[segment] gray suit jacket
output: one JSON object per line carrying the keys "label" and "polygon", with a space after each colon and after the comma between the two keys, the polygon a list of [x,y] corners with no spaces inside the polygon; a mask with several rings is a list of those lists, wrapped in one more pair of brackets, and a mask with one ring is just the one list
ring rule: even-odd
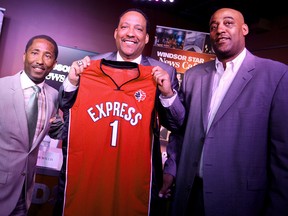
{"label": "gray suit jacket", "polygon": [[257,57],[248,52],[245,59],[219,108],[208,133],[206,131],[211,93],[211,83],[215,70],[215,61],[198,65],[185,72],[182,87],[179,93],[186,109],[186,128],[181,156],[177,174],[175,198],[173,205],[173,215],[185,216],[191,187],[198,169],[201,153],[203,147],[203,173],[205,216],[253,216],[264,215],[283,216],[288,214],[288,95],[288,68],[285,64]]}
{"label": "gray suit jacket", "polygon": [[46,93],[46,115],[44,128],[31,148],[29,150],[29,143],[27,121],[25,111],[25,105],[23,93],[20,82],[20,72],[12,76],[5,77],[0,79],[0,162],[0,215],[5,216],[9,215],[16,205],[23,187],[24,183],[26,179],[27,202],[27,206],[30,205],[32,196],[35,174],[39,145],[47,134],[51,124],[49,120],[56,115],[58,104],[58,92],[53,88],[46,84],[43,85]]}

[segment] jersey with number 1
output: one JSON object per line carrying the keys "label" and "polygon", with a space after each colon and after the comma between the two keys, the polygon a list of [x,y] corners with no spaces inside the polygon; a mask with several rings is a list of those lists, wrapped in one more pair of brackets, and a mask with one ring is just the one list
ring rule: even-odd
{"label": "jersey with number 1", "polygon": [[151,127],[153,123],[151,117],[153,112],[156,92],[156,84],[151,74],[153,66],[145,66],[129,62],[118,62],[101,59],[92,61],[90,66],[81,74],[79,89],[75,103],[70,110],[70,121],[68,141],[68,151],[64,215],[88,215],[111,216],[133,216],[148,215],[150,199],[152,159],[152,131]]}

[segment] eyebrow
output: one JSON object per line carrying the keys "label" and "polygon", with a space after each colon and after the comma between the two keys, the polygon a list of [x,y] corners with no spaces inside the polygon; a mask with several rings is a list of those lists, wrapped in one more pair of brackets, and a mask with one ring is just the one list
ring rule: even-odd
{"label": "eyebrow", "polygon": [[234,19],[234,17],[230,16],[225,16],[224,19]]}
{"label": "eyebrow", "polygon": [[[235,20],[235,18],[231,16],[226,16],[223,18],[223,20],[227,19],[231,19]],[[213,19],[209,24],[210,25],[218,22]]]}

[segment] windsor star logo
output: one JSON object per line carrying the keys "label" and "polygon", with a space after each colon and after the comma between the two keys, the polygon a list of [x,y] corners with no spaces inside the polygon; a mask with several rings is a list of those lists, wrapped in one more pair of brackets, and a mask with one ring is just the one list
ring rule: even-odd
{"label": "windsor star logo", "polygon": [[136,91],[134,95],[136,100],[139,102],[142,101],[144,101],[146,97],[146,93],[140,89],[141,90]]}

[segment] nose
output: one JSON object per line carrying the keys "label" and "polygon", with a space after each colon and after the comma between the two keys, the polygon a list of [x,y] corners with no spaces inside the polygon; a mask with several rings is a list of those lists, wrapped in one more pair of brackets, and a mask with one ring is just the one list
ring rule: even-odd
{"label": "nose", "polygon": [[44,60],[44,55],[39,55],[37,59],[37,63],[39,64],[43,64]]}
{"label": "nose", "polygon": [[131,27],[130,27],[127,32],[127,35],[131,37],[132,36],[134,36],[134,29]]}
{"label": "nose", "polygon": [[223,23],[219,23],[217,27],[217,32],[220,33],[224,31],[225,31],[225,25]]}

